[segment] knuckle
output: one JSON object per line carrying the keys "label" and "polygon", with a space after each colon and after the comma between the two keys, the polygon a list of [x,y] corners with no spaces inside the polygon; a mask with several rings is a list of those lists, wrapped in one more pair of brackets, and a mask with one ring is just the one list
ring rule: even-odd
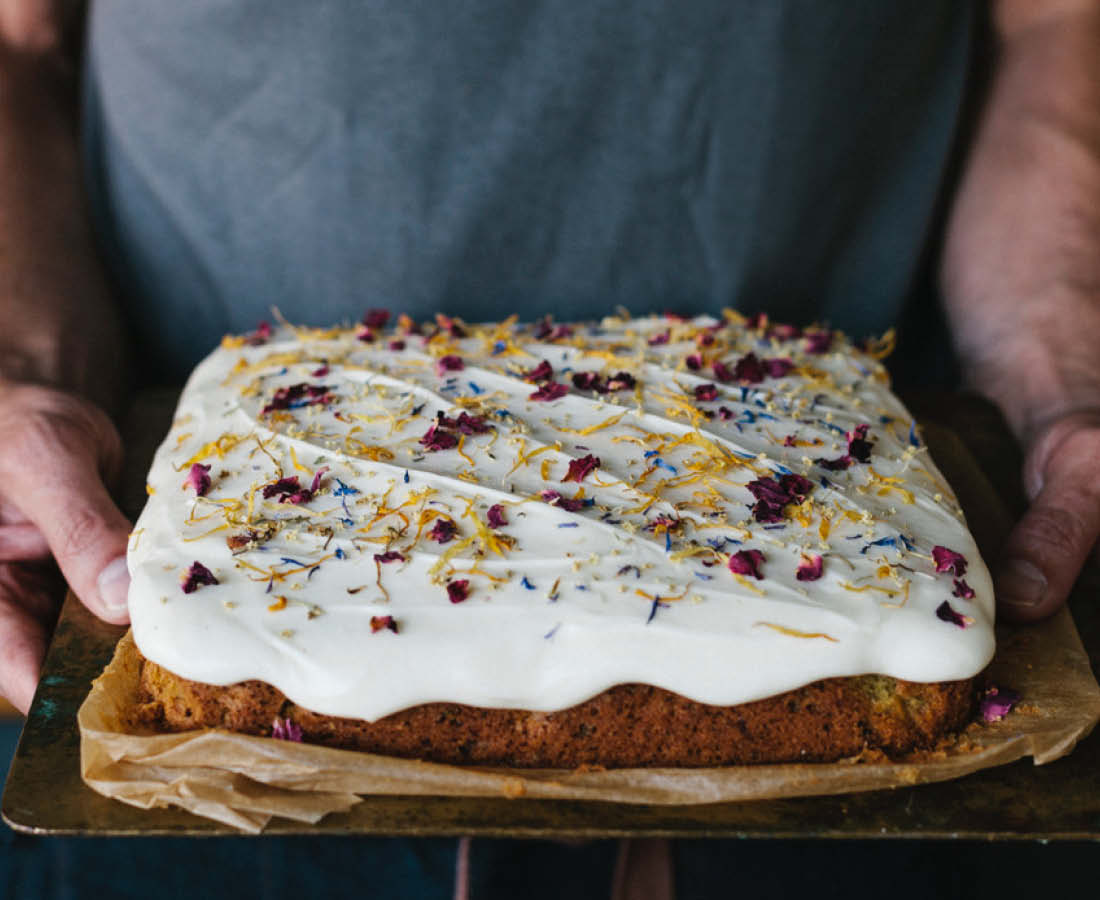
{"label": "knuckle", "polygon": [[101,540],[104,532],[102,519],[90,509],[80,508],[68,513],[63,519],[54,551],[60,561],[83,557],[93,550]]}
{"label": "knuckle", "polygon": [[1047,506],[1036,506],[1027,512],[1026,526],[1014,542],[1024,551],[1042,558],[1058,558],[1076,554],[1095,541],[1095,536],[1088,535],[1088,525],[1083,515],[1073,509],[1058,509]]}

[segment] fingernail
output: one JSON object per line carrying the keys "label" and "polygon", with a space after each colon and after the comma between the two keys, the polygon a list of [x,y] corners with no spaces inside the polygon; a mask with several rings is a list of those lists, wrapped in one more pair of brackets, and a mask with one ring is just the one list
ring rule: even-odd
{"label": "fingernail", "polygon": [[111,612],[119,612],[127,609],[127,597],[130,583],[130,579],[125,556],[120,556],[104,567],[97,579],[97,588],[106,609]]}
{"label": "fingernail", "polygon": [[1043,600],[1047,587],[1046,578],[1038,568],[1031,563],[1024,560],[1013,560],[1004,565],[997,580],[997,597],[1001,604],[1023,608],[1035,607]]}

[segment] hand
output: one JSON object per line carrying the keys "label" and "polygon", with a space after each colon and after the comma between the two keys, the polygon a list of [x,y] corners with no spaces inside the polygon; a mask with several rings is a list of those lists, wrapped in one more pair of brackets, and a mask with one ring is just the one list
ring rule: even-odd
{"label": "hand", "polygon": [[48,388],[0,381],[0,542],[0,692],[25,714],[36,686],[58,594],[56,583],[51,583],[49,560],[51,553],[72,589],[92,612],[108,622],[123,624],[128,621],[126,598],[129,582],[124,556],[131,526],[109,497],[104,481],[116,475],[122,463],[121,440],[107,415],[81,398]]}
{"label": "hand", "polygon": [[995,576],[999,612],[1008,620],[1024,622],[1042,619],[1056,612],[1064,603],[1085,562],[1100,537],[1100,409],[1065,416],[1044,428],[1030,444],[1025,461],[1024,483],[1032,504],[1007,539]]}

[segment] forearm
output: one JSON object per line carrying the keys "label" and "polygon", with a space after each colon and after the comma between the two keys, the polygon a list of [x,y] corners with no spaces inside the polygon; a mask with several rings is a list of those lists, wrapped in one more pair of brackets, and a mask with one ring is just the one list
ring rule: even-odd
{"label": "forearm", "polygon": [[[1026,440],[1051,421],[1070,412],[1100,406],[1100,3],[1075,3],[1035,21],[1019,22],[1011,16],[1001,19],[1001,51],[987,107],[950,220],[942,276],[945,301],[962,362],[973,384],[1000,404],[1018,434]],[[1008,3],[1024,11],[1024,20],[1033,15],[1033,7]]]}
{"label": "forearm", "polygon": [[80,393],[115,411],[123,401],[125,354],[120,317],[95,249],[82,188],[76,119],[76,80],[72,69],[50,53],[26,52],[0,40],[0,377],[61,387]]}

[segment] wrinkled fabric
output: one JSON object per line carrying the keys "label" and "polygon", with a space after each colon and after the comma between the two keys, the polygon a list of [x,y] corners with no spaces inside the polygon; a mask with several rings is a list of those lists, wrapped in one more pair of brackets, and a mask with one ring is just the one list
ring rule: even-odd
{"label": "wrinkled fabric", "polygon": [[366,307],[389,306],[422,318],[440,309],[474,320],[553,313],[560,319],[591,318],[623,305],[632,311],[766,309],[783,321],[825,320],[858,336],[882,331],[895,320],[922,261],[966,86],[971,40],[972,4],[941,0],[728,0],[687,4],[632,0],[430,3],[419,0],[187,0],[110,0],[92,5],[85,84],[85,146],[96,222],[140,343],[159,374],[178,379],[226,332],[250,330],[276,306],[291,320],[319,324],[355,319]]}

